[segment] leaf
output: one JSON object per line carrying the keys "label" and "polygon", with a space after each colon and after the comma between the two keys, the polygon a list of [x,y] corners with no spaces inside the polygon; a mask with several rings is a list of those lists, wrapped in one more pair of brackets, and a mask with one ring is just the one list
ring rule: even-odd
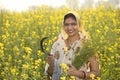
{"label": "leaf", "polygon": [[86,63],[91,56],[95,53],[95,49],[91,42],[89,41],[85,42],[85,43],[81,50],[79,50],[79,51],[75,56],[75,58],[73,62],[73,65],[78,69],[85,63]]}

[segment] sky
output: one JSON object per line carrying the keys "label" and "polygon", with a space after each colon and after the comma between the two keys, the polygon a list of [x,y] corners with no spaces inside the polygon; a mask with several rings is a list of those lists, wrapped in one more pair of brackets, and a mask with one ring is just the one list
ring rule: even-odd
{"label": "sky", "polygon": [[[23,11],[28,9],[28,7],[33,6],[38,6],[39,4],[39,6],[43,4],[46,5],[55,7],[59,7],[63,5],[66,5],[66,1],[65,3],[66,0],[0,0],[0,9],[1,7],[9,10],[19,11]],[[79,4],[85,3],[84,2],[84,0],[79,0]],[[95,0],[93,1],[97,1],[99,0]]]}

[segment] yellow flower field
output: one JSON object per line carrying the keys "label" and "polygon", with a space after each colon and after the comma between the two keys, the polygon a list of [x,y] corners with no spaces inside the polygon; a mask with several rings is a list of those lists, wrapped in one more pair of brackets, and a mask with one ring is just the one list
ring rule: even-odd
{"label": "yellow flower field", "polygon": [[[0,14],[0,80],[46,80],[46,76],[42,73],[44,73],[44,68],[46,63],[45,58],[46,58],[45,53],[41,52],[39,42],[43,37],[48,36],[49,38],[45,41],[44,45],[45,45],[47,51],[49,52],[52,44],[56,39],[62,25],[63,16],[66,12],[70,11],[66,8],[60,8],[54,9],[50,7],[44,6],[40,7],[39,7],[34,10],[32,10],[24,12],[13,12],[5,10],[2,10]],[[118,9],[107,8],[101,7],[97,7],[99,8],[93,9],[76,10],[79,14],[86,31],[88,31],[88,32],[91,37],[95,42],[99,57],[100,65],[100,71],[101,69],[100,78],[102,80],[119,80],[120,78],[120,10]]]}

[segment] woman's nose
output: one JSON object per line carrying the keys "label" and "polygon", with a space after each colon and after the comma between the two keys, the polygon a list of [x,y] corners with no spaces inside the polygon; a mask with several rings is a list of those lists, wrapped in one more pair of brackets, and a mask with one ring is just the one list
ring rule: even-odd
{"label": "woman's nose", "polygon": [[69,24],[68,29],[72,29],[73,28],[71,24],[70,26]]}

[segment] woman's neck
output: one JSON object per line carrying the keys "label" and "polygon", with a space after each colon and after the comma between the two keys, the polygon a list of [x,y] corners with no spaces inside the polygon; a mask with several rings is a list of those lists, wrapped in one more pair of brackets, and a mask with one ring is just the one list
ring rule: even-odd
{"label": "woman's neck", "polygon": [[73,36],[69,36],[66,41],[66,45],[68,46],[74,43],[75,41],[80,39],[79,34],[77,34]]}

